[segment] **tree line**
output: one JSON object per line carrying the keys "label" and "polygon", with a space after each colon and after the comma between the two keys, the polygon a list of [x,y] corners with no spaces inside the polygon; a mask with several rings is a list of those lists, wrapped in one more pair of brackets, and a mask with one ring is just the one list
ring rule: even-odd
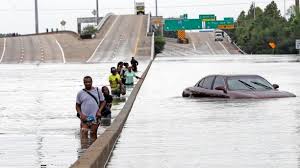
{"label": "tree line", "polygon": [[[256,7],[253,3],[247,13],[244,11],[241,12],[235,23],[235,29],[226,32],[231,36],[232,40],[236,42],[246,53],[251,54],[293,54],[297,53],[295,45],[295,40],[300,38],[300,18],[299,13],[295,6],[290,8],[289,10],[287,19],[281,15],[276,3],[273,1],[267,5],[263,11],[260,7]],[[277,46],[272,48],[272,43]]]}

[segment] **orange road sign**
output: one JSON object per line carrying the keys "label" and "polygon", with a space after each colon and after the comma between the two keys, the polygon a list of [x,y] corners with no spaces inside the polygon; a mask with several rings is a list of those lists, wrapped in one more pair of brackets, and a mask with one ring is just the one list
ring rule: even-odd
{"label": "orange road sign", "polygon": [[271,48],[274,49],[276,48],[276,44],[274,42],[270,42],[268,43]]}
{"label": "orange road sign", "polygon": [[221,29],[234,29],[234,25],[218,25],[218,28]]}
{"label": "orange road sign", "polygon": [[184,39],[185,37],[185,30],[178,30],[177,33],[178,38],[180,39]]}

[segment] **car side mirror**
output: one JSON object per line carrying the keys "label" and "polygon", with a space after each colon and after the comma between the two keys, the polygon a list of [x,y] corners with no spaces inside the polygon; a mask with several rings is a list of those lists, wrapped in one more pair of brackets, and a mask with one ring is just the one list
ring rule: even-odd
{"label": "car side mirror", "polygon": [[227,91],[224,86],[219,86],[214,89],[216,90],[222,90],[226,95],[227,93]]}
{"label": "car side mirror", "polygon": [[273,88],[276,89],[280,88],[279,87],[279,85],[277,84],[273,84]]}

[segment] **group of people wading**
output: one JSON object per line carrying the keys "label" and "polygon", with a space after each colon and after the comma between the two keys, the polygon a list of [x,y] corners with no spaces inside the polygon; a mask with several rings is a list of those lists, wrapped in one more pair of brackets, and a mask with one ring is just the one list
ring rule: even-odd
{"label": "group of people wading", "polygon": [[92,83],[93,83],[92,77],[86,75],[83,79],[84,86],[85,88],[79,91],[76,98],[76,106],[77,116],[81,121],[80,125],[81,131],[81,136],[84,138],[88,138],[88,133],[90,129],[90,135],[92,139],[97,139],[97,131],[100,124],[101,118],[111,118],[111,109],[112,105],[113,97],[119,97],[126,94],[126,86],[134,86],[134,78],[141,79],[140,77],[136,76],[135,72],[137,72],[138,61],[132,57],[131,62],[131,66],[125,62],[118,62],[117,67],[111,67],[111,74],[109,77],[109,81],[112,95],[111,95],[108,87],[104,86],[100,89],[97,87],[93,87]]}

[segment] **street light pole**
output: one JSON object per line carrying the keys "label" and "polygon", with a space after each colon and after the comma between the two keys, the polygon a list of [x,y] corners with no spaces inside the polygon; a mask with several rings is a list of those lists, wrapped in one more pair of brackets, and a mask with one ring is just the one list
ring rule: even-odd
{"label": "street light pole", "polygon": [[35,30],[37,35],[39,33],[39,29],[38,16],[38,2],[39,1],[35,0]]}
{"label": "street light pole", "polygon": [[99,20],[98,22],[99,18],[99,7],[98,0],[96,0],[96,13],[97,17],[96,15],[96,20],[97,26],[99,24]]}
{"label": "street light pole", "polygon": [[286,18],[286,0],[284,0],[284,18]]}
{"label": "street light pole", "polygon": [[157,4],[157,0],[155,0],[156,12],[156,16],[158,16],[158,11]]}

